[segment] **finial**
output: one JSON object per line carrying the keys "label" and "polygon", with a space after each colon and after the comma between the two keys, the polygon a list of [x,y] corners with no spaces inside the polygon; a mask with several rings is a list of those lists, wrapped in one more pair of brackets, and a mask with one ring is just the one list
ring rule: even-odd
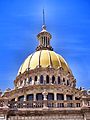
{"label": "finial", "polygon": [[43,10],[43,24],[42,29],[46,29],[45,20],[45,16],[44,7]]}
{"label": "finial", "polygon": [[45,18],[44,7],[43,10],[43,25],[45,25]]}

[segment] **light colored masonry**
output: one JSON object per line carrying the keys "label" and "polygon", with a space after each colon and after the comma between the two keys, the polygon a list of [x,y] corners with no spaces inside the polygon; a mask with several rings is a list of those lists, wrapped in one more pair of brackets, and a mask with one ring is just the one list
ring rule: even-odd
{"label": "light colored masonry", "polygon": [[24,62],[21,66],[19,70],[18,74],[14,82],[15,87],[12,90],[8,88],[4,93],[0,92],[0,120],[90,120],[90,90],[86,90],[80,87],[81,88],[76,88],[76,81],[68,65],[62,56],[59,55],[53,51],[53,49],[50,44],[51,34],[46,31],[46,27],[47,26],[43,25],[42,30],[37,36],[39,43],[38,47],[36,48],[36,52],[30,55]]}

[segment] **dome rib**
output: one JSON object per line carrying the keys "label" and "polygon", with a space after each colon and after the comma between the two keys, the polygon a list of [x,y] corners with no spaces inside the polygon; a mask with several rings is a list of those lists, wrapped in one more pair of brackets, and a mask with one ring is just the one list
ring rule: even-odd
{"label": "dome rib", "polygon": [[41,54],[42,50],[41,49],[39,56],[39,68],[41,65],[40,64]]}
{"label": "dome rib", "polygon": [[31,59],[34,54],[35,53],[31,54],[28,65],[28,70],[30,67],[30,65]]}
{"label": "dome rib", "polygon": [[49,63],[48,67],[51,66],[50,56],[50,52],[49,54],[48,50],[46,50],[49,58]]}
{"label": "dome rib", "polygon": [[50,52],[48,50],[50,61],[50,66],[53,67],[51,56]]}

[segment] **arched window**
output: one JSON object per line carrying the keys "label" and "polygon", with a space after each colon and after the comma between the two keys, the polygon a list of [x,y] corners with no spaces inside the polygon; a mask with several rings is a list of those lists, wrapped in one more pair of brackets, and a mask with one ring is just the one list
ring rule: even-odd
{"label": "arched window", "polygon": [[65,82],[65,78],[63,78],[63,82]]}
{"label": "arched window", "polygon": [[48,85],[49,81],[49,76],[47,74],[46,78],[46,82]]}
{"label": "arched window", "polygon": [[42,36],[41,43],[42,45],[43,43],[43,38]]}
{"label": "arched window", "polygon": [[67,95],[66,98],[67,96],[67,100],[72,100],[72,95]]}
{"label": "arched window", "polygon": [[55,76],[53,74],[52,78],[52,82],[54,85],[55,81]]}
{"label": "arched window", "polygon": [[33,100],[33,94],[29,94],[28,96],[27,94],[27,101]]}
{"label": "arched window", "polygon": [[69,80],[67,80],[67,85],[69,85]]}
{"label": "arched window", "polygon": [[52,93],[48,93],[47,99],[50,100],[54,100],[54,94]]}
{"label": "arched window", "polygon": [[60,84],[61,83],[60,78],[60,76],[58,76],[58,84]]}
{"label": "arched window", "polygon": [[18,99],[18,101],[22,101],[20,102],[24,101],[24,96],[19,96]]}
{"label": "arched window", "polygon": [[44,46],[45,44],[45,35],[44,37]]}
{"label": "arched window", "polygon": [[64,100],[64,95],[62,94],[57,94],[57,100]]}
{"label": "arched window", "polygon": [[41,75],[40,78],[40,83],[43,84],[43,75]]}
{"label": "arched window", "polygon": [[35,83],[37,80],[37,76],[35,76]]}
{"label": "arched window", "polygon": [[37,93],[36,96],[36,100],[43,100],[43,96],[42,93]]}
{"label": "arched window", "polygon": [[32,77],[30,77],[28,83],[31,84],[32,82]]}

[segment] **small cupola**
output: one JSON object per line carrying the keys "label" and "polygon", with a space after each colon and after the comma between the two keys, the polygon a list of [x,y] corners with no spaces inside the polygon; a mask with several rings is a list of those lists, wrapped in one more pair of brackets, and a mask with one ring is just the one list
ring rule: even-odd
{"label": "small cupola", "polygon": [[37,35],[37,39],[39,40],[39,44],[37,48],[36,47],[37,52],[39,50],[47,49],[52,50],[54,49],[50,46],[50,41],[52,37],[50,33],[46,30],[45,20],[45,16],[44,11],[43,9],[43,23],[41,32]]}

